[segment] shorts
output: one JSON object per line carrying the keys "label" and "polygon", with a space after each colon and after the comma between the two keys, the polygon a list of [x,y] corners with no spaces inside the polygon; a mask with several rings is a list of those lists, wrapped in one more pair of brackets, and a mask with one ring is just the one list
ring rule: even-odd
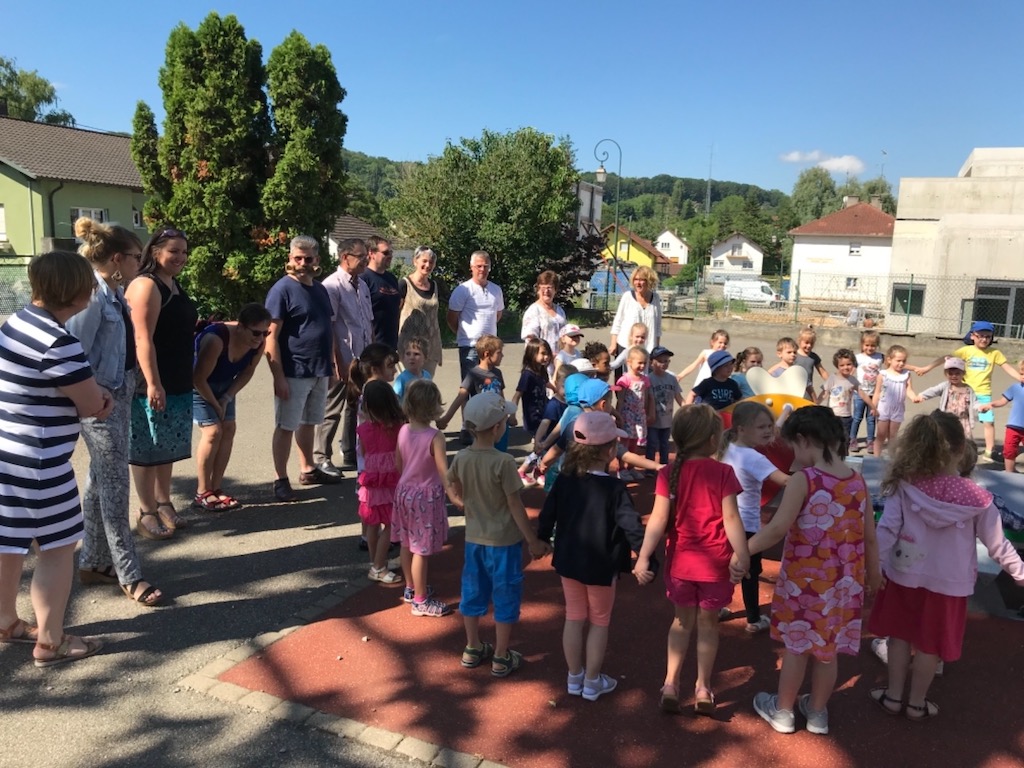
{"label": "shorts", "polygon": [[566,605],[566,621],[583,621],[589,619],[590,624],[594,626],[605,627],[609,626],[616,593],[617,579],[609,586],[590,585],[565,577],[561,577],[561,581]]}
{"label": "shorts", "polygon": [[129,464],[139,466],[157,466],[169,464],[191,457],[192,433],[192,392],[166,396],[165,408],[161,411],[153,411],[145,394],[134,397],[131,404],[129,442]]}
{"label": "shorts", "polygon": [[905,420],[906,404],[906,399],[901,399],[896,402],[887,401],[884,397],[878,404],[877,413],[877,421],[893,422],[901,424]]}
{"label": "shorts", "polygon": [[459,346],[458,349],[460,368],[460,381],[464,380],[469,371],[477,365],[479,360],[475,345],[469,346]]}
{"label": "shorts", "polygon": [[[198,393],[193,392],[193,420],[195,424],[201,427],[209,426],[219,424],[220,421],[211,405]],[[235,421],[235,413],[236,409],[234,399],[227,403],[225,410],[225,416],[224,421]]]}
{"label": "shorts", "polygon": [[501,623],[513,623],[519,620],[522,596],[523,576],[523,542],[505,546],[492,546],[465,542],[465,560],[462,574],[460,611],[464,616],[477,617],[485,615],[491,602],[494,606],[494,621]]}
{"label": "shorts", "polygon": [[716,582],[702,582],[679,579],[671,576],[666,568],[665,582],[666,586],[666,595],[673,604],[679,607],[690,607],[699,606],[702,610],[717,611],[729,605],[732,601],[735,585],[728,579]]}
{"label": "shorts", "polygon": [[[977,413],[977,420],[981,423],[990,423],[994,424],[995,420],[995,415],[993,410],[989,410],[987,411]],[[976,402],[978,406],[991,404],[992,400],[992,395],[984,395],[976,394]]]}
{"label": "shorts", "polygon": [[1020,453],[1021,446],[1024,441],[1024,428],[1007,425],[1004,438],[1003,455],[1004,459],[1011,460],[1015,460]]}
{"label": "shorts", "polygon": [[289,388],[289,398],[285,401],[275,396],[275,426],[286,431],[295,431],[300,425],[319,425],[323,423],[326,409],[327,387],[328,377],[312,377],[310,378],[286,378]]}

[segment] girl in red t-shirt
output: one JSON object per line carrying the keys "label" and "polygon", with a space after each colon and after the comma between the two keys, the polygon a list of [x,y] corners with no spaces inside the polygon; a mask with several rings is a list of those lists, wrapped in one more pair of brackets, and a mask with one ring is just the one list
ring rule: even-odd
{"label": "girl in red t-shirt", "polygon": [[693,629],[697,628],[697,677],[695,691],[695,712],[710,715],[716,708],[710,680],[718,646],[718,616],[720,610],[731,602],[735,584],[750,567],[746,539],[737,504],[737,495],[742,489],[732,468],[713,459],[722,436],[723,423],[712,406],[697,404],[682,407],[673,418],[672,437],[678,450],[674,463],[658,472],[655,501],[642,548],[633,572],[641,585],[654,580],[649,559],[667,529],[665,581],[668,597],[675,606],[675,617],[668,633],[667,671],[661,693],[661,709],[667,712],[679,712],[680,673]]}

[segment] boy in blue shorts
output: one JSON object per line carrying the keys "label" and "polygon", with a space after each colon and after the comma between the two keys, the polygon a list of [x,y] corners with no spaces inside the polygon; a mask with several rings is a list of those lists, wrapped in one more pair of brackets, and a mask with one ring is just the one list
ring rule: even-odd
{"label": "boy in blue shorts", "polygon": [[992,408],[1010,405],[1011,409],[1008,417],[1003,448],[1004,470],[1009,473],[1016,472],[1016,459],[1019,454],[1024,443],[1024,358],[1018,362],[1021,381],[1013,384],[1005,390],[1001,397],[988,404],[979,406],[979,412],[984,413]]}
{"label": "boy in blue shorts", "polygon": [[[533,558],[540,558],[550,553],[550,547],[538,539],[530,524],[520,497],[522,485],[515,459],[494,446],[504,434],[508,420],[517,407],[492,390],[473,396],[465,403],[464,422],[474,438],[472,445],[456,454],[447,473],[454,494],[463,500],[465,519],[465,560],[462,575],[460,611],[463,615],[467,639],[461,662],[464,668],[474,668],[490,658],[492,676],[506,677],[521,666],[522,654],[509,648],[512,625],[519,620],[522,594],[522,544],[525,539]],[[494,646],[479,639],[479,621],[493,601],[496,638]]]}

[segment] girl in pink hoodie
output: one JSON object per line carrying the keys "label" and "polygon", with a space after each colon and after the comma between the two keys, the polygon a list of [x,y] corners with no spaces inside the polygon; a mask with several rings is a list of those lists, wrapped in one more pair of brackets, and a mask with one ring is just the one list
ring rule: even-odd
{"label": "girl in pink hoodie", "polygon": [[[1024,562],[1004,536],[1000,517],[990,493],[957,472],[966,448],[973,451],[956,416],[937,411],[916,417],[903,429],[881,490],[889,497],[876,531],[884,581],[870,615],[869,631],[881,636],[888,635],[888,686],[872,689],[871,698],[889,715],[903,714],[914,722],[937,716],[939,707],[926,697],[939,660],[954,661],[960,657],[966,622],[967,599],[974,591],[977,572],[976,536],[987,546],[989,554],[1019,584],[1024,586]],[[903,695],[909,672],[910,682],[906,700]],[[910,664],[912,647],[916,652],[912,669]]]}

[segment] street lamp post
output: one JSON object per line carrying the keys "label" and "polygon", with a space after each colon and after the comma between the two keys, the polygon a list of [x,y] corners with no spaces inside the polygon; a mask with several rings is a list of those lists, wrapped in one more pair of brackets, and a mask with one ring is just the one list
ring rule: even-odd
{"label": "street lamp post", "polygon": [[[615,221],[615,231],[614,246],[612,252],[613,278],[617,281],[618,269],[617,259],[619,235],[619,209],[621,178],[622,158],[621,146],[613,139],[606,138],[601,140],[595,145],[594,154],[600,165],[595,174],[598,183],[604,185],[607,179],[607,172],[603,164],[610,158],[607,150],[599,154],[598,151],[603,143],[610,142],[618,149],[618,166],[616,182]],[[606,280],[605,310],[609,308],[609,300],[610,280]]]}

